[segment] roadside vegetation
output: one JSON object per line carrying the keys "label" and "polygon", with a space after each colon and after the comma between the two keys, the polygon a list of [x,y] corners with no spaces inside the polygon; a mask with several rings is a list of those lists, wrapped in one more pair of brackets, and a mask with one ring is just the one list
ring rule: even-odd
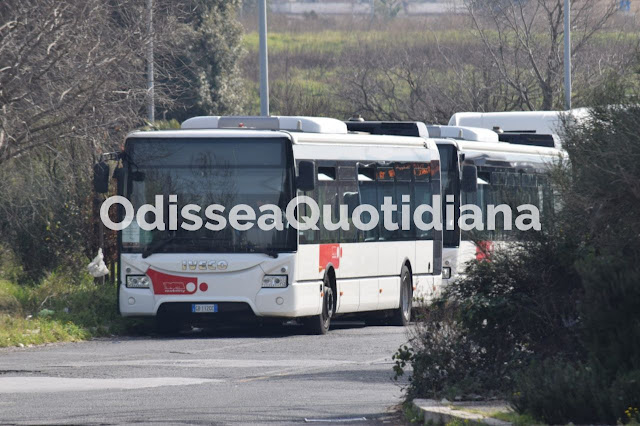
{"label": "roadside vegetation", "polygon": [[[563,109],[562,7],[554,0],[537,0],[494,9],[480,0],[467,3],[467,14],[396,18],[361,16],[331,18],[313,15],[295,17],[269,16],[270,97],[272,114],[322,115],[346,119],[360,113],[365,119],[414,120],[445,124],[453,113],[463,111],[491,111]],[[637,23],[630,17],[616,11],[615,5],[586,0],[574,6],[572,66],[574,107],[590,106],[591,89],[614,81],[630,90],[637,89],[638,81],[634,77],[637,67]],[[241,66],[248,95],[245,111],[259,113],[259,86],[258,39],[254,15],[246,15],[242,21],[247,33],[244,40],[246,55]]]}
{"label": "roadside vegetation", "polygon": [[106,284],[97,284],[81,267],[73,271],[60,268],[47,274],[36,282],[25,283],[26,278],[21,269],[5,251],[0,269],[0,347],[15,346],[23,346],[63,341],[76,341],[95,336],[104,336],[122,332],[124,325],[116,314],[116,295],[114,286]]}
{"label": "roadside vegetation", "polygon": [[90,338],[126,334],[149,333],[152,329],[152,324],[143,320],[124,320],[117,312],[117,300],[116,287],[107,280],[95,279],[87,273],[85,266],[89,259],[78,258],[75,266],[59,267],[35,280],[26,275],[12,254],[4,248],[0,248],[0,338],[0,347],[25,346],[57,342],[78,341]]}
{"label": "roadside vegetation", "polygon": [[640,275],[640,199],[638,187],[640,180],[640,139],[637,130],[640,126],[640,109],[637,102],[624,103],[611,97],[625,93],[608,86],[599,97],[602,107],[594,107],[590,120],[568,128],[565,144],[572,163],[559,165],[553,174],[558,208],[553,216],[547,216],[542,230],[531,238],[491,252],[490,261],[471,261],[465,278],[448,287],[443,297],[425,311],[411,334],[410,344],[401,348],[394,356],[396,374],[401,375],[411,366],[407,398],[503,398],[509,401],[517,413],[550,424],[639,423],[636,409],[640,404],[640,289],[638,282]]}
{"label": "roadside vegetation", "polygon": [[[101,198],[95,196],[91,186],[92,167],[101,153],[117,150],[125,134],[146,125],[146,47],[151,35],[147,29],[145,4],[138,1],[105,2],[100,0],[40,1],[7,0],[0,4],[0,347],[85,339],[90,337],[128,332],[127,326],[141,324],[122,320],[117,313],[115,281],[115,234],[101,230],[98,213]],[[224,0],[154,0],[155,84],[156,117],[167,119],[167,128],[189,116],[213,113],[232,114],[241,112],[245,94],[238,70],[243,53],[242,29],[235,17],[239,2]],[[112,273],[104,280],[94,281],[85,268],[101,247]]]}

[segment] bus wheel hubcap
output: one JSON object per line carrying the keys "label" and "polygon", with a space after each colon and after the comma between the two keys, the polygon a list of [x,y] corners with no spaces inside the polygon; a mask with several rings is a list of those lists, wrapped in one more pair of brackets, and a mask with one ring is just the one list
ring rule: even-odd
{"label": "bus wheel hubcap", "polygon": [[407,276],[405,275],[404,279],[403,280],[403,288],[404,288],[402,300],[403,315],[408,319],[410,314],[409,285],[409,281]]}

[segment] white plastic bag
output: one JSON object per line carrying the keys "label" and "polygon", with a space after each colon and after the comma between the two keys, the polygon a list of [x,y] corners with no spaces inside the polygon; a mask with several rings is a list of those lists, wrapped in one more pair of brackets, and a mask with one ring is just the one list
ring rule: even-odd
{"label": "white plastic bag", "polygon": [[100,248],[97,256],[93,260],[87,267],[89,272],[92,276],[97,278],[105,276],[109,274],[109,270],[104,262],[104,256],[101,248]]}

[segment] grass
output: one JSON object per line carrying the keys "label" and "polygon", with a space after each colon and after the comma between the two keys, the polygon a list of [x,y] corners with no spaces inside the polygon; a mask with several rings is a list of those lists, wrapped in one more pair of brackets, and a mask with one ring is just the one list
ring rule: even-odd
{"label": "grass", "polygon": [[[344,31],[329,30],[316,32],[270,32],[268,36],[268,46],[270,55],[285,52],[302,52],[325,53],[337,55],[349,48],[355,48],[361,44],[366,44],[380,48],[385,46],[402,45],[413,45],[432,44],[439,40],[445,40],[449,43],[478,43],[479,41],[469,29],[456,29],[435,32],[431,31],[415,31],[393,32],[382,30]],[[244,46],[250,53],[258,50],[258,32],[251,32],[244,35]]]}
{"label": "grass", "polygon": [[98,284],[84,271],[68,271],[58,270],[47,275],[37,283],[18,285],[16,279],[0,279],[0,347],[36,345],[46,343],[84,340],[93,337],[120,334],[130,331],[132,326],[140,324],[123,319],[117,312],[117,298],[115,286],[108,284]]}
{"label": "grass", "polygon": [[[430,69],[428,74],[429,84],[440,88],[452,98],[460,97],[459,104],[473,104],[471,92],[459,88],[473,88],[483,81],[486,63],[465,63],[464,74],[456,74],[440,55],[449,53],[484,50],[483,42],[466,18],[447,18],[428,22],[399,19],[390,24],[337,23],[336,27],[324,28],[316,22],[298,21],[272,25],[268,34],[268,42],[271,68],[270,83],[273,114],[283,114],[295,111],[303,115],[319,115],[341,117],[358,109],[359,105],[354,105],[341,92],[350,84],[345,82],[346,76],[353,75],[352,52],[367,52],[369,56],[392,57],[395,50],[404,51],[413,58],[424,58]],[[248,113],[259,113],[259,94],[256,68],[257,64],[258,32],[249,30],[244,36],[244,47],[248,52],[244,71],[248,96],[245,107]],[[607,49],[619,42],[631,45],[636,36],[635,32],[608,28],[594,35],[587,50]],[[398,78],[376,75],[377,70],[372,66],[368,81],[379,81],[393,88],[398,99],[405,100],[407,105],[411,104],[411,88]],[[592,87],[580,76],[588,76],[585,72],[574,75],[574,91],[578,99],[591,93],[584,88]],[[397,106],[383,97],[375,101],[382,113],[395,110]],[[530,100],[535,106],[542,103],[541,91],[535,89],[530,92]],[[485,33],[492,43],[497,43],[498,32],[489,28]],[[545,32],[537,34],[533,37],[544,45],[550,36]],[[515,35],[509,33],[506,37],[515,43]],[[525,66],[521,70],[525,76],[530,70]],[[464,61],[464,58],[453,57],[453,61]],[[404,65],[397,61],[399,69]],[[631,84],[628,91],[634,90]],[[290,85],[293,89],[285,90]]]}
{"label": "grass", "polygon": [[543,424],[527,414],[521,414],[511,411],[488,412],[467,407],[454,406],[450,406],[451,409],[464,411],[475,414],[479,414],[484,416],[511,423],[515,426],[526,426]]}
{"label": "grass", "polygon": [[[473,29],[469,27],[434,31],[429,29],[400,31],[383,29],[363,30],[324,30],[313,32],[270,31],[268,35],[268,46],[270,55],[286,52],[305,52],[309,53],[338,55],[349,49],[364,45],[380,48],[399,46],[413,47],[439,43],[450,46],[458,46],[481,44],[481,40]],[[636,36],[634,32],[613,30],[600,32],[593,37],[593,43],[604,46],[616,41],[634,41]],[[259,44],[258,32],[249,32],[244,35],[243,42],[245,49],[252,53],[257,52]],[[497,31],[484,30],[488,37],[496,42],[498,35]],[[544,33],[538,36],[546,39],[548,34]]]}
{"label": "grass", "polygon": [[87,330],[72,322],[47,318],[28,319],[3,315],[0,318],[0,347],[37,345],[40,344],[65,341],[76,341],[85,340],[93,335]]}
{"label": "grass", "polygon": [[402,404],[402,411],[404,419],[409,423],[415,423],[424,424],[424,415],[422,411],[411,402],[407,401]]}
{"label": "grass", "polygon": [[533,417],[527,414],[521,414],[514,412],[497,412],[495,413],[491,413],[489,416],[496,419],[512,423],[515,426],[525,426],[536,425],[543,424],[539,421],[536,421]]}

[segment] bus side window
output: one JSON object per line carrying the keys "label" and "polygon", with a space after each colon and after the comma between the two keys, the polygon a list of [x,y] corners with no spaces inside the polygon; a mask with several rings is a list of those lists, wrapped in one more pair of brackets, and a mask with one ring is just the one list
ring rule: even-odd
{"label": "bus side window", "polygon": [[[308,229],[310,230],[298,230],[299,240],[300,244],[313,244],[317,243],[318,237],[318,230]],[[303,223],[303,220],[300,218],[311,218],[311,208],[306,204],[299,204],[296,210],[296,216],[299,223]],[[318,190],[317,188],[312,191],[299,191],[298,195],[302,196],[306,196],[312,199],[317,203],[318,197]]]}
{"label": "bus side window", "polygon": [[[430,178],[431,172],[431,164],[415,164],[413,169],[414,181],[413,196],[412,194],[413,204],[412,215],[416,207],[422,204],[430,205],[433,208],[440,208],[440,206],[432,206],[432,195]],[[434,240],[434,229],[428,230],[421,230],[416,227],[415,231],[416,239],[423,240]],[[433,221],[433,215],[427,211],[422,216],[422,220],[426,225]]]}
{"label": "bus side window", "polygon": [[[317,230],[311,229],[306,230],[298,230],[300,244],[313,244],[317,242]],[[305,222],[300,218],[311,218],[311,208],[306,204],[299,204],[296,217],[297,217],[300,224]],[[306,191],[299,194],[305,196],[306,196],[314,200],[317,200],[316,191]]]}
{"label": "bus side window", "polygon": [[[379,210],[379,204],[377,196],[376,179],[376,171],[375,166],[358,165],[358,187],[360,200],[360,204],[367,204],[372,206]],[[358,240],[366,242],[371,241],[377,241],[379,237],[379,225],[368,231],[359,231],[359,236]],[[371,215],[365,211],[361,216],[361,220],[365,224],[369,223],[371,219]]]}
{"label": "bus side window", "polygon": [[[379,241],[387,241],[396,239],[397,231],[391,231],[386,229],[384,225],[384,214],[380,206],[385,202],[385,198],[390,198],[393,205],[400,206],[396,196],[395,185],[395,171],[393,167],[378,166],[376,171],[377,183],[378,204],[377,207],[379,213],[380,221],[379,227],[380,231]],[[398,212],[394,211],[391,215],[392,223],[398,223]]]}
{"label": "bus side window", "polygon": [[[397,163],[394,165],[396,184],[395,183],[396,199],[398,207],[397,221],[399,228],[395,233],[395,240],[411,240],[415,239],[415,227],[411,216],[415,208],[415,200],[412,193],[412,189],[414,185],[412,181],[412,165],[409,163]],[[404,218],[402,211],[405,204],[410,204],[410,217],[408,218],[409,229],[403,229],[402,223],[408,219]],[[403,197],[403,196],[409,196],[410,203],[403,203]]]}
{"label": "bus side window", "polygon": [[[352,212],[352,208],[358,205],[358,189],[356,181],[356,169],[355,165],[340,165],[338,168],[338,175],[339,201],[340,205],[348,205],[347,212],[349,226],[349,230],[340,230],[340,243],[348,243],[357,242],[358,238],[358,230],[351,219]],[[339,217],[340,213],[338,210],[335,214]]]}
{"label": "bus side window", "polygon": [[331,222],[337,223],[338,207],[338,191],[336,166],[318,166],[318,197],[317,202],[320,209],[320,217],[318,225],[319,229],[319,243],[323,244],[328,243],[336,243],[340,241],[340,230],[332,231],[327,230],[324,226],[324,206],[331,206]]}

